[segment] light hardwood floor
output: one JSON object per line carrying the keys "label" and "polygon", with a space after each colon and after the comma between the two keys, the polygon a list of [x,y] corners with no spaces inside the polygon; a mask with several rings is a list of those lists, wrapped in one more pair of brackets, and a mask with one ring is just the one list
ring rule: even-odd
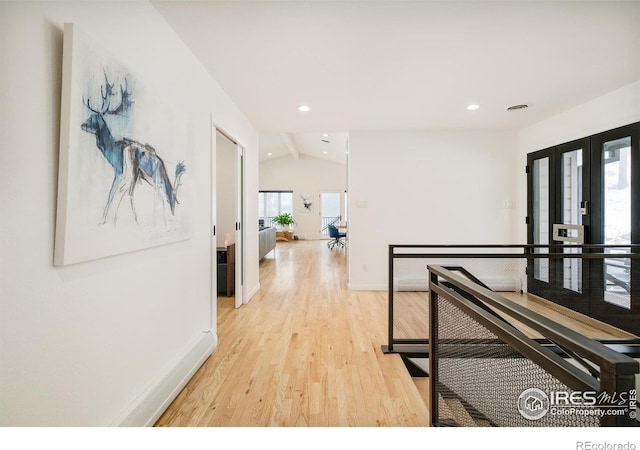
{"label": "light hardwood floor", "polygon": [[[386,292],[347,291],[345,253],[341,250],[329,250],[324,241],[277,242],[276,250],[260,262],[260,292],[246,305],[234,310],[232,298],[218,297],[218,347],[157,422],[155,426],[282,426],[429,426],[428,379],[412,379],[398,355],[382,353],[380,346],[387,343],[388,298]],[[522,304],[590,337],[630,337],[629,333],[613,328],[534,296],[516,293],[500,293],[506,297]],[[395,294],[396,307],[394,330],[395,338],[428,338],[428,292],[399,292]],[[521,330],[533,337],[539,335],[522,325]]]}
{"label": "light hardwood floor", "polygon": [[323,241],[277,242],[275,254],[271,252],[260,264],[260,291],[249,303],[236,310],[231,299],[218,298],[218,347],[157,422],[157,426],[429,426],[428,409],[399,356],[382,354],[381,347],[387,340],[387,296],[385,292],[360,292],[347,290],[345,256],[343,250],[329,250]]}

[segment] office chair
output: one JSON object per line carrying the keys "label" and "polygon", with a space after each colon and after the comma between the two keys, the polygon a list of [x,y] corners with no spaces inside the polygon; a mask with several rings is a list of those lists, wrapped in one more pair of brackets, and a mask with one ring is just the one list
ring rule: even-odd
{"label": "office chair", "polygon": [[338,229],[333,225],[328,225],[329,235],[331,239],[327,244],[328,248],[333,249],[337,244],[343,248],[345,247],[345,243],[343,239],[346,237],[346,233],[340,233]]}

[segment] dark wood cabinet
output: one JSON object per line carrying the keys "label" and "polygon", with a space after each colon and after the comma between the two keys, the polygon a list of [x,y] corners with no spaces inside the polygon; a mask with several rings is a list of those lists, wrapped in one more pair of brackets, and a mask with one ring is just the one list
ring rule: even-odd
{"label": "dark wood cabinet", "polygon": [[218,295],[222,294],[231,297],[235,292],[235,244],[231,244],[226,247],[217,247],[217,291]]}

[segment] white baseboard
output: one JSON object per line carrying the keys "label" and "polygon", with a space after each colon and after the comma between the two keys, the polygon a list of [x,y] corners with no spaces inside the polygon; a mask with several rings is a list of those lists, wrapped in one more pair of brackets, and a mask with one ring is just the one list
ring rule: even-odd
{"label": "white baseboard", "polygon": [[244,302],[244,304],[247,304],[252,298],[259,290],[260,288],[260,284],[258,283],[254,288],[249,291],[245,297]]}
{"label": "white baseboard", "polygon": [[388,290],[388,285],[384,284],[380,284],[364,285],[348,283],[348,290],[355,291],[384,291]]}
{"label": "white baseboard", "polygon": [[394,280],[394,291],[429,291],[429,277],[419,278],[414,277],[412,278],[400,278],[396,277]]}
{"label": "white baseboard", "polygon": [[111,425],[121,427],[142,427],[153,426],[158,419],[208,357],[212,354],[217,345],[217,335],[211,331],[202,332],[202,336],[195,340],[189,348],[178,358],[170,366],[166,372],[157,378]]}

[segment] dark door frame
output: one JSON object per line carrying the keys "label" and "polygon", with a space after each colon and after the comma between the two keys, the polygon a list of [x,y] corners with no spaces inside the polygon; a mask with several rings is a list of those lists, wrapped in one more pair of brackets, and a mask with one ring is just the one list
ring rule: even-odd
{"label": "dark door frame", "polygon": [[[579,148],[583,148],[583,165],[582,198],[587,209],[582,216],[582,223],[585,228],[585,244],[604,244],[604,205],[603,148],[604,143],[629,136],[631,140],[631,244],[640,244],[640,122],[638,122],[577,140],[547,148],[527,155],[527,242],[531,245],[534,241],[533,166],[535,160],[549,157],[549,243],[551,252],[562,252],[562,242],[555,248],[552,233],[552,223],[562,223],[562,154]],[[549,282],[542,281],[534,278],[533,259],[529,260],[527,271],[528,291],[579,312],[636,334],[640,334],[640,260],[631,260],[631,309],[626,309],[604,301],[605,282],[604,261],[597,259],[582,259],[582,294],[563,288],[563,260],[549,258]],[[591,250],[598,253],[602,250]]]}

